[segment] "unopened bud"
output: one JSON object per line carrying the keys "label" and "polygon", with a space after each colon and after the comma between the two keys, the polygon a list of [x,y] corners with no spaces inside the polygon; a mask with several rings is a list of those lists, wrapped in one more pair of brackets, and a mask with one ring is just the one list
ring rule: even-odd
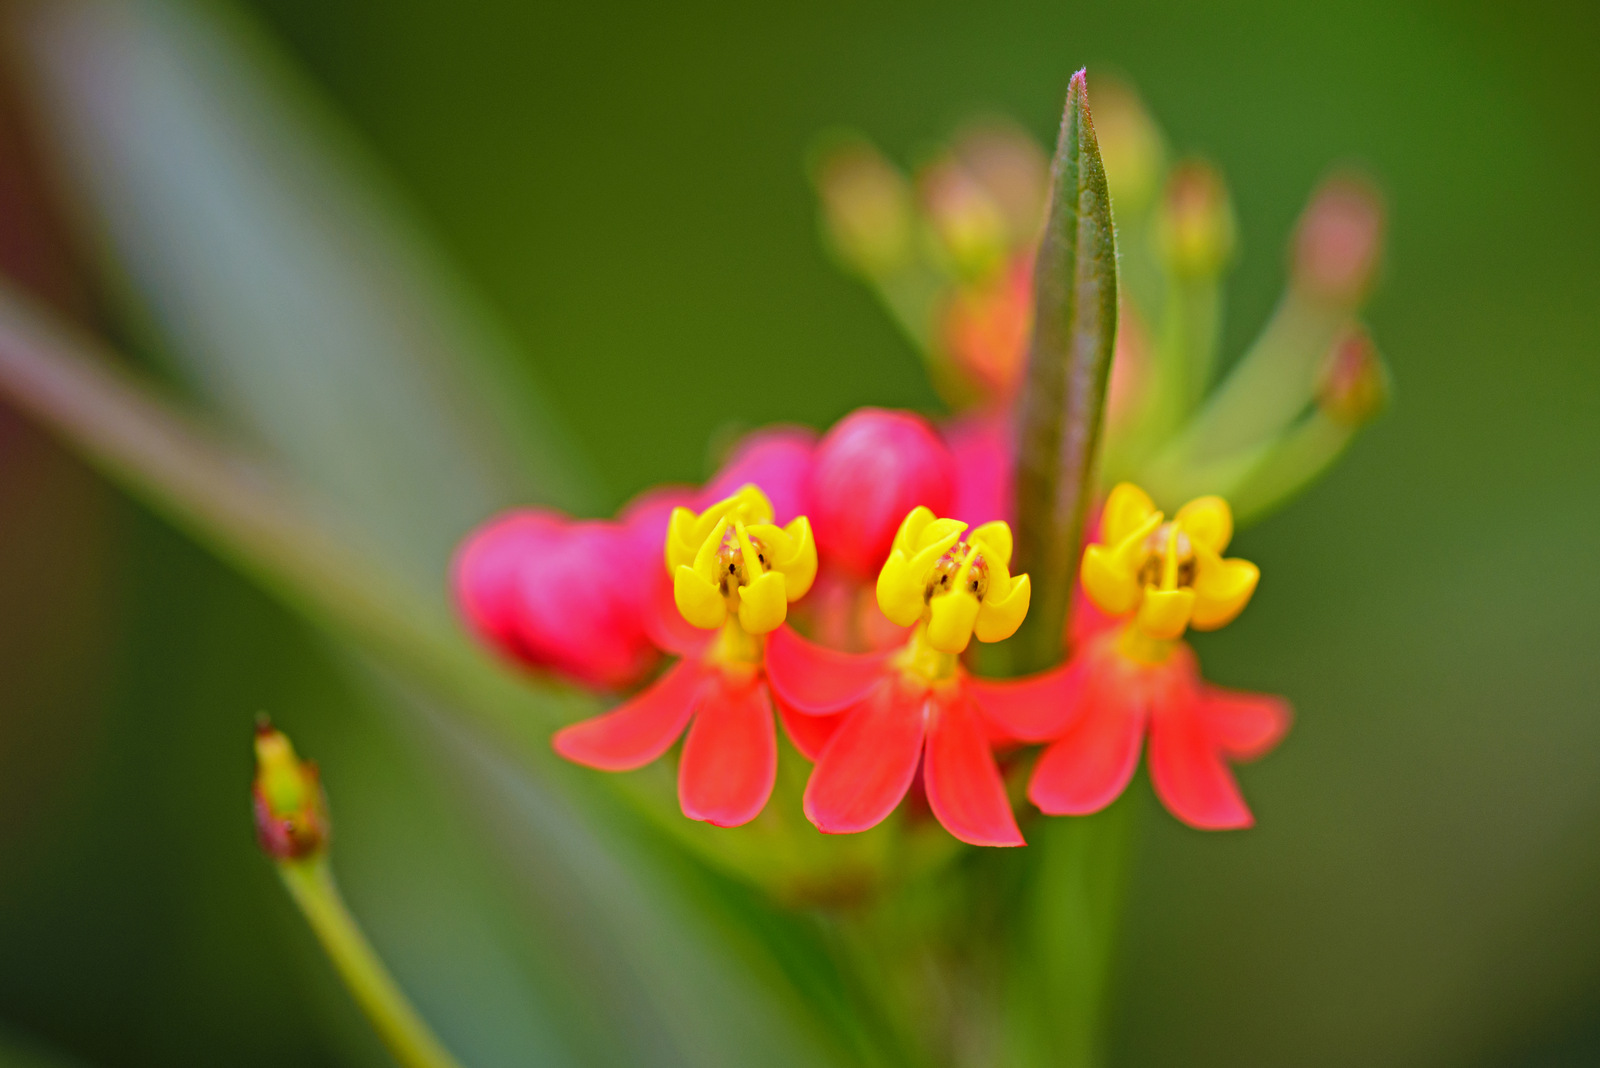
{"label": "unopened bud", "polygon": [[1137,94],[1131,87],[1107,77],[1097,77],[1091,96],[1095,130],[1114,207],[1123,219],[1132,219],[1143,212],[1154,195],[1164,164],[1165,151],[1160,130]]}
{"label": "unopened bud", "polygon": [[1388,371],[1368,332],[1358,324],[1351,324],[1339,337],[1329,351],[1318,385],[1317,405],[1334,421],[1347,426],[1358,426],[1372,420],[1386,405],[1391,391]]}
{"label": "unopened bud", "polygon": [[953,158],[944,157],[922,169],[917,176],[918,194],[941,251],[952,263],[958,273],[969,278],[984,278],[996,272],[1004,264],[1009,244],[1009,228],[1003,211],[975,176]]}
{"label": "unopened bud", "polygon": [[1226,187],[1220,173],[1207,162],[1190,160],[1177,165],[1168,181],[1157,223],[1156,235],[1164,258],[1173,272],[1186,277],[1215,277],[1233,255],[1236,237],[1235,219]]}
{"label": "unopened bud", "polygon": [[256,773],[252,793],[257,836],[261,848],[276,860],[295,860],[319,854],[326,849],[331,831],[317,764],[298,758],[287,736],[275,728],[263,717],[257,724],[255,738]]}
{"label": "unopened bud", "polygon": [[1374,280],[1382,252],[1386,216],[1380,193],[1367,178],[1350,172],[1330,177],[1317,189],[1299,221],[1294,235],[1291,267],[1293,284],[1307,295],[1322,302],[1354,309],[1364,300]]}
{"label": "unopened bud", "polygon": [[822,203],[824,228],[836,252],[854,269],[872,277],[893,271],[905,263],[912,253],[913,198],[908,181],[878,150],[864,140],[854,139],[837,144],[823,153],[815,169],[814,178]]}
{"label": "unopened bud", "polygon": [[1011,251],[1033,246],[1041,231],[1048,198],[1049,178],[1049,159],[1034,137],[1014,124],[1001,120],[989,120],[968,126],[959,131],[951,147],[952,153],[966,171],[975,178],[1005,217]]}

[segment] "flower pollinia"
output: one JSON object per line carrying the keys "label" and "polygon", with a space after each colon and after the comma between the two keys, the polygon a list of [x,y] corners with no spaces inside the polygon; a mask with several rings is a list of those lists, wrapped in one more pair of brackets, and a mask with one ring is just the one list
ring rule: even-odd
{"label": "flower pollinia", "polygon": [[734,615],[745,632],[752,635],[767,634],[785,622],[788,603],[803,597],[816,577],[817,557],[809,520],[802,515],[782,528],[772,523],[772,505],[757,487],[748,484],[732,496],[697,513],[686,507],[676,508],[670,518],[665,549],[667,567],[673,578],[675,603],[686,621],[701,629],[718,629]]}
{"label": "flower pollinia", "polygon": [[1232,513],[1222,497],[1200,497],[1188,503],[1167,523],[1142,488],[1122,482],[1108,496],[1102,517],[1102,542],[1085,549],[1080,576],[1085,594],[1103,611],[1112,616],[1133,615],[1137,632],[1156,642],[1176,641],[1190,625],[1199,630],[1215,630],[1233,620],[1249,601],[1259,580],[1259,568],[1246,560],[1221,558],[1232,535]]}
{"label": "flower pollinia", "polygon": [[790,737],[816,764],[805,791],[803,809],[813,824],[828,834],[864,831],[885,820],[919,779],[934,817],[956,838],[974,845],[1011,846],[1023,844],[990,743],[991,736],[1042,735],[1029,724],[1057,720],[1066,700],[1059,673],[995,686],[970,677],[957,658],[973,638],[996,642],[1014,633],[1027,611],[1030,587],[1027,576],[1010,577],[1011,534],[1005,522],[990,522],[962,537],[967,525],[918,507],[905,518],[877,582],[878,605],[896,624],[915,627],[901,648],[873,654],[842,653],[813,644],[786,627],[772,634],[765,665]]}
{"label": "flower pollinia", "polygon": [[1031,589],[1028,575],[1012,577],[1008,572],[1013,542],[1008,524],[996,520],[976,528],[963,540],[968,525],[955,519],[936,518],[930,510],[920,506],[905,516],[877,581],[877,597],[881,610],[899,626],[925,623],[925,642],[935,651],[946,654],[961,654],[975,635],[982,642],[997,642],[1013,635],[1028,611]]}
{"label": "flower pollinia", "polygon": [[1085,815],[1110,805],[1132,779],[1147,737],[1151,784],[1167,808],[1183,822],[1201,829],[1241,828],[1253,823],[1228,761],[1252,759],[1269,751],[1288,729],[1289,707],[1278,697],[1225,690],[1203,682],[1195,652],[1181,639],[1187,628],[1215,629],[1234,619],[1248,602],[1259,580],[1258,568],[1246,561],[1221,557],[1233,532],[1231,510],[1220,497],[1203,497],[1188,503],[1168,522],[1139,487],[1124,483],[1111,491],[1102,513],[1099,542],[1086,547],[1079,576],[1092,626],[1085,628],[1078,653],[1058,672],[1068,713],[1037,763],[1028,788],[1029,799],[1048,815]]}
{"label": "flower pollinia", "polygon": [[678,787],[680,807],[688,818],[735,827],[756,818],[770,796],[776,779],[777,749],[775,717],[765,677],[766,636],[784,624],[788,603],[804,595],[814,580],[817,562],[809,521],[801,515],[782,528],[773,524],[772,503],[755,485],[747,485],[698,513],[682,506],[671,513],[665,541],[665,564],[673,580],[674,609],[694,630],[687,634],[663,620],[655,629],[660,645],[683,656],[653,684],[611,711],[560,730],[552,741],[557,752],[571,761],[602,770],[625,772],[657,760],[687,731],[679,764]]}
{"label": "flower pollinia", "polygon": [[254,742],[256,773],[252,788],[253,806],[258,841],[264,852],[277,861],[293,861],[319,856],[326,850],[331,832],[326,803],[317,764],[299,759],[287,736],[264,718],[257,724]]}

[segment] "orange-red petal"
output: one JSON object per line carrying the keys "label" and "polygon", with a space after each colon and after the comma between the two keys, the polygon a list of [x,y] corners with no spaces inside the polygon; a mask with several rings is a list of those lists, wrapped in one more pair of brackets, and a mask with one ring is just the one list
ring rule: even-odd
{"label": "orange-red petal", "polygon": [[814,762],[845,718],[846,713],[838,713],[831,715],[812,715],[792,709],[774,692],[779,718],[790,741],[803,756]]}
{"label": "orange-red petal", "polygon": [[1176,684],[1157,698],[1152,711],[1148,762],[1153,789],[1171,813],[1185,823],[1202,830],[1236,829],[1250,826],[1254,820],[1242,797],[1218,739],[1211,732],[1203,715],[1200,689],[1189,679],[1187,685]]}
{"label": "orange-red petal", "polygon": [[929,804],[936,818],[956,839],[978,846],[1020,846],[1024,843],[976,708],[968,696],[958,691],[932,699],[924,763],[923,780]]}
{"label": "orange-red petal", "polygon": [[757,679],[731,680],[718,671],[704,690],[698,710],[687,734],[679,769],[679,801],[685,816],[727,828],[752,821],[765,805],[775,784],[777,756],[776,735],[772,703],[765,685]]}
{"label": "orange-red petal", "polygon": [[641,693],[611,711],[567,727],[554,734],[553,745],[557,753],[574,762],[609,772],[637,769],[661,756],[683,732],[708,681],[708,671],[696,660],[682,660]]}
{"label": "orange-red petal", "polygon": [[1251,760],[1261,757],[1274,748],[1286,733],[1291,723],[1292,715],[1288,702],[1274,695],[1255,693],[1205,686],[1202,690],[1200,713],[1211,735],[1226,754],[1235,760]]}
{"label": "orange-red petal", "polygon": [[1042,753],[1029,784],[1028,797],[1041,811],[1051,815],[1086,815],[1103,809],[1122,794],[1137,768],[1147,717],[1142,701],[1112,673],[1101,672],[1090,679],[1083,692],[1083,708],[1066,732]]}
{"label": "orange-red petal", "polygon": [[814,716],[824,716],[838,713],[860,703],[876,687],[886,680],[885,654],[852,654],[829,649],[809,641],[786,625],[768,635],[765,657],[766,673],[779,702],[792,711]]}
{"label": "orange-red petal", "polygon": [[921,757],[926,728],[926,691],[896,683],[879,687],[848,713],[820,755],[804,792],[804,810],[808,819],[824,833],[849,833],[867,830],[884,820],[906,794],[915,775]]}
{"label": "orange-red petal", "polygon": [[1080,658],[1054,669],[1021,679],[1003,680],[968,679],[965,687],[982,714],[1004,739],[1031,744],[1059,738],[1081,709],[1083,692],[1088,673],[1085,661]]}

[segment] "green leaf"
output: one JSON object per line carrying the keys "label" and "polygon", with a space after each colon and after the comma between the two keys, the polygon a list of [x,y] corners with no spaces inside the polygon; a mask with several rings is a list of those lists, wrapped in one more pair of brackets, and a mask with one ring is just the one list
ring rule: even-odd
{"label": "green leaf", "polygon": [[438,597],[447,557],[465,529],[495,509],[526,500],[580,508],[594,498],[578,458],[530,378],[527,362],[436,253],[350,136],[257,32],[227,6],[150,0],[66,1],[20,8],[14,18],[23,64],[41,112],[36,123],[75,197],[75,214],[98,249],[132,330],[237,430],[248,434]]}
{"label": "green leaf", "polygon": [[1017,670],[1037,670],[1058,661],[1086,514],[1092,497],[1117,320],[1116,245],[1105,175],[1089,109],[1085,71],[1072,77],[1052,168],[1052,195],[1046,227],[1035,266],[1034,290],[1035,318],[1024,388],[1020,397],[1017,475],[1017,568],[1033,576],[1032,608],[1021,632],[1012,642]]}

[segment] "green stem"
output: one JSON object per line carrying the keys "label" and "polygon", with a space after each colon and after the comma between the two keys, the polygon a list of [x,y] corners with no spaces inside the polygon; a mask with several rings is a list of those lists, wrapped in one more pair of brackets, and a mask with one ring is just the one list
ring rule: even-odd
{"label": "green stem", "polygon": [[281,878],[349,990],[394,1057],[405,1068],[460,1068],[459,1064],[441,1044],[404,995],[357,924],[338,891],[325,855],[294,861],[284,861],[276,864]]}

